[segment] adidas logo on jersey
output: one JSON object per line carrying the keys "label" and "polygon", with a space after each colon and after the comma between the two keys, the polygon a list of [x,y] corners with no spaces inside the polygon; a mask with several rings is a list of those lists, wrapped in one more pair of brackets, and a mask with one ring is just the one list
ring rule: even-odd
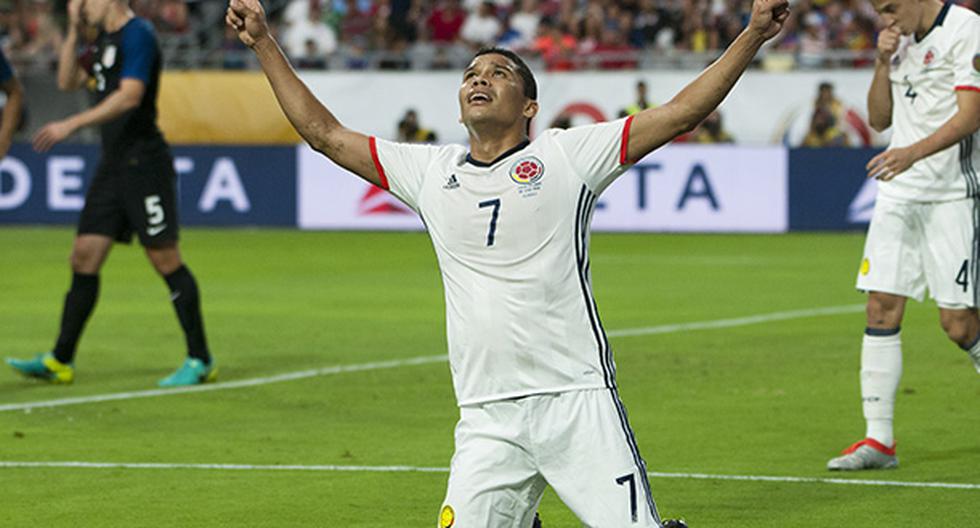
{"label": "adidas logo on jersey", "polygon": [[452,174],[448,179],[446,183],[443,187],[444,189],[449,190],[460,188],[460,184],[455,174]]}

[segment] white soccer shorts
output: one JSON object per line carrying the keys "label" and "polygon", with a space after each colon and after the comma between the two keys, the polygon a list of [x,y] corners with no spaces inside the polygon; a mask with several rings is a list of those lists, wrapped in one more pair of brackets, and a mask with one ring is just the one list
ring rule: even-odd
{"label": "white soccer shorts", "polygon": [[616,392],[604,388],[533,396],[463,407],[455,433],[456,450],[452,460],[446,498],[439,513],[438,528],[529,528],[546,486],[550,485],[559,497],[587,527],[607,528],[654,528],[659,526],[659,518],[650,493],[644,463],[640,457],[622,405]]}
{"label": "white soccer shorts", "polygon": [[857,289],[864,291],[875,291],[899,295],[922,301],[927,288],[940,307],[958,309],[978,306],[976,290],[978,247],[978,208],[975,200],[967,199],[944,202],[921,203],[892,201],[878,196],[865,244],[864,254],[857,277]]}

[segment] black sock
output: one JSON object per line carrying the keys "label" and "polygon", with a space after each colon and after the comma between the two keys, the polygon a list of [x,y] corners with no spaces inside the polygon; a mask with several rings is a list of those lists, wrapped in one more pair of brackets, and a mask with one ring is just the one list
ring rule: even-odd
{"label": "black sock", "polygon": [[74,273],[70,289],[65,297],[59,335],[53,352],[54,358],[63,363],[71,363],[75,354],[77,344],[86,322],[93,310],[98,296],[99,286],[99,274],[93,275]]}
{"label": "black sock", "polygon": [[185,334],[189,356],[200,360],[209,365],[211,360],[206,341],[200,306],[200,298],[197,284],[189,269],[185,265],[163,278],[170,288],[172,301],[182,328]]}

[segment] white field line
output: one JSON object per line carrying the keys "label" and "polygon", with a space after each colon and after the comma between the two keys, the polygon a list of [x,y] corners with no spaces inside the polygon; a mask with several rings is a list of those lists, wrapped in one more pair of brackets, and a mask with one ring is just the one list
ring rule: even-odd
{"label": "white field line", "polygon": [[607,336],[612,337],[622,337],[670,333],[691,330],[698,330],[713,329],[743,326],[761,323],[819,316],[845,314],[860,312],[865,310],[865,304],[853,304],[818,308],[777,312],[736,318],[707,321],[674,324],[635,328],[608,331]]}
{"label": "white field line", "polygon": [[[359,472],[396,473],[420,472],[425,473],[448,473],[448,468],[442,467],[399,466],[283,465],[218,464],[167,463],[121,463],[68,461],[34,462],[0,461],[0,468],[124,469],[147,469],[168,470],[179,469],[237,471]],[[784,483],[820,484],[949,489],[980,490],[980,484],[935,482],[898,481],[782,476],[708,474],[700,473],[647,472],[650,477],[657,478],[769,482]]]}
{"label": "white field line", "polygon": [[342,373],[383,369],[447,361],[447,355],[437,355],[433,356],[425,356],[402,360],[394,360],[307,370],[299,371],[272,376],[175,388],[146,390],[105,394],[61,399],[0,405],[0,412],[22,410],[27,411],[38,408],[53,407],[120,400],[124,400],[230,389],[264,385],[274,383]]}
{"label": "white field line", "polygon": [[[446,355],[433,355],[401,360],[393,360],[307,370],[271,376],[177,388],[134,391],[21,403],[0,404],[0,412],[11,411],[29,411],[33,409],[173,395],[249,387],[343,373],[385,369],[448,361]],[[693,330],[703,330],[743,326],[768,322],[819,316],[853,313],[864,310],[864,305],[854,304],[810,309],[776,312],[745,317],[614,330],[606,333],[610,337],[626,337],[669,333]]]}

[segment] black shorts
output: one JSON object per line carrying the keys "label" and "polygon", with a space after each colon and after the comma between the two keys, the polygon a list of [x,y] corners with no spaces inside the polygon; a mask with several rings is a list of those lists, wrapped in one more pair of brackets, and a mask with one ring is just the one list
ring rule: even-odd
{"label": "black shorts", "polygon": [[130,243],[134,231],[144,247],[178,240],[177,202],[175,189],[176,177],[172,157],[167,148],[154,146],[147,148],[132,148],[122,155],[105,154],[99,164],[86,196],[85,203],[79,221],[78,234],[99,234],[108,236],[120,242]]}

